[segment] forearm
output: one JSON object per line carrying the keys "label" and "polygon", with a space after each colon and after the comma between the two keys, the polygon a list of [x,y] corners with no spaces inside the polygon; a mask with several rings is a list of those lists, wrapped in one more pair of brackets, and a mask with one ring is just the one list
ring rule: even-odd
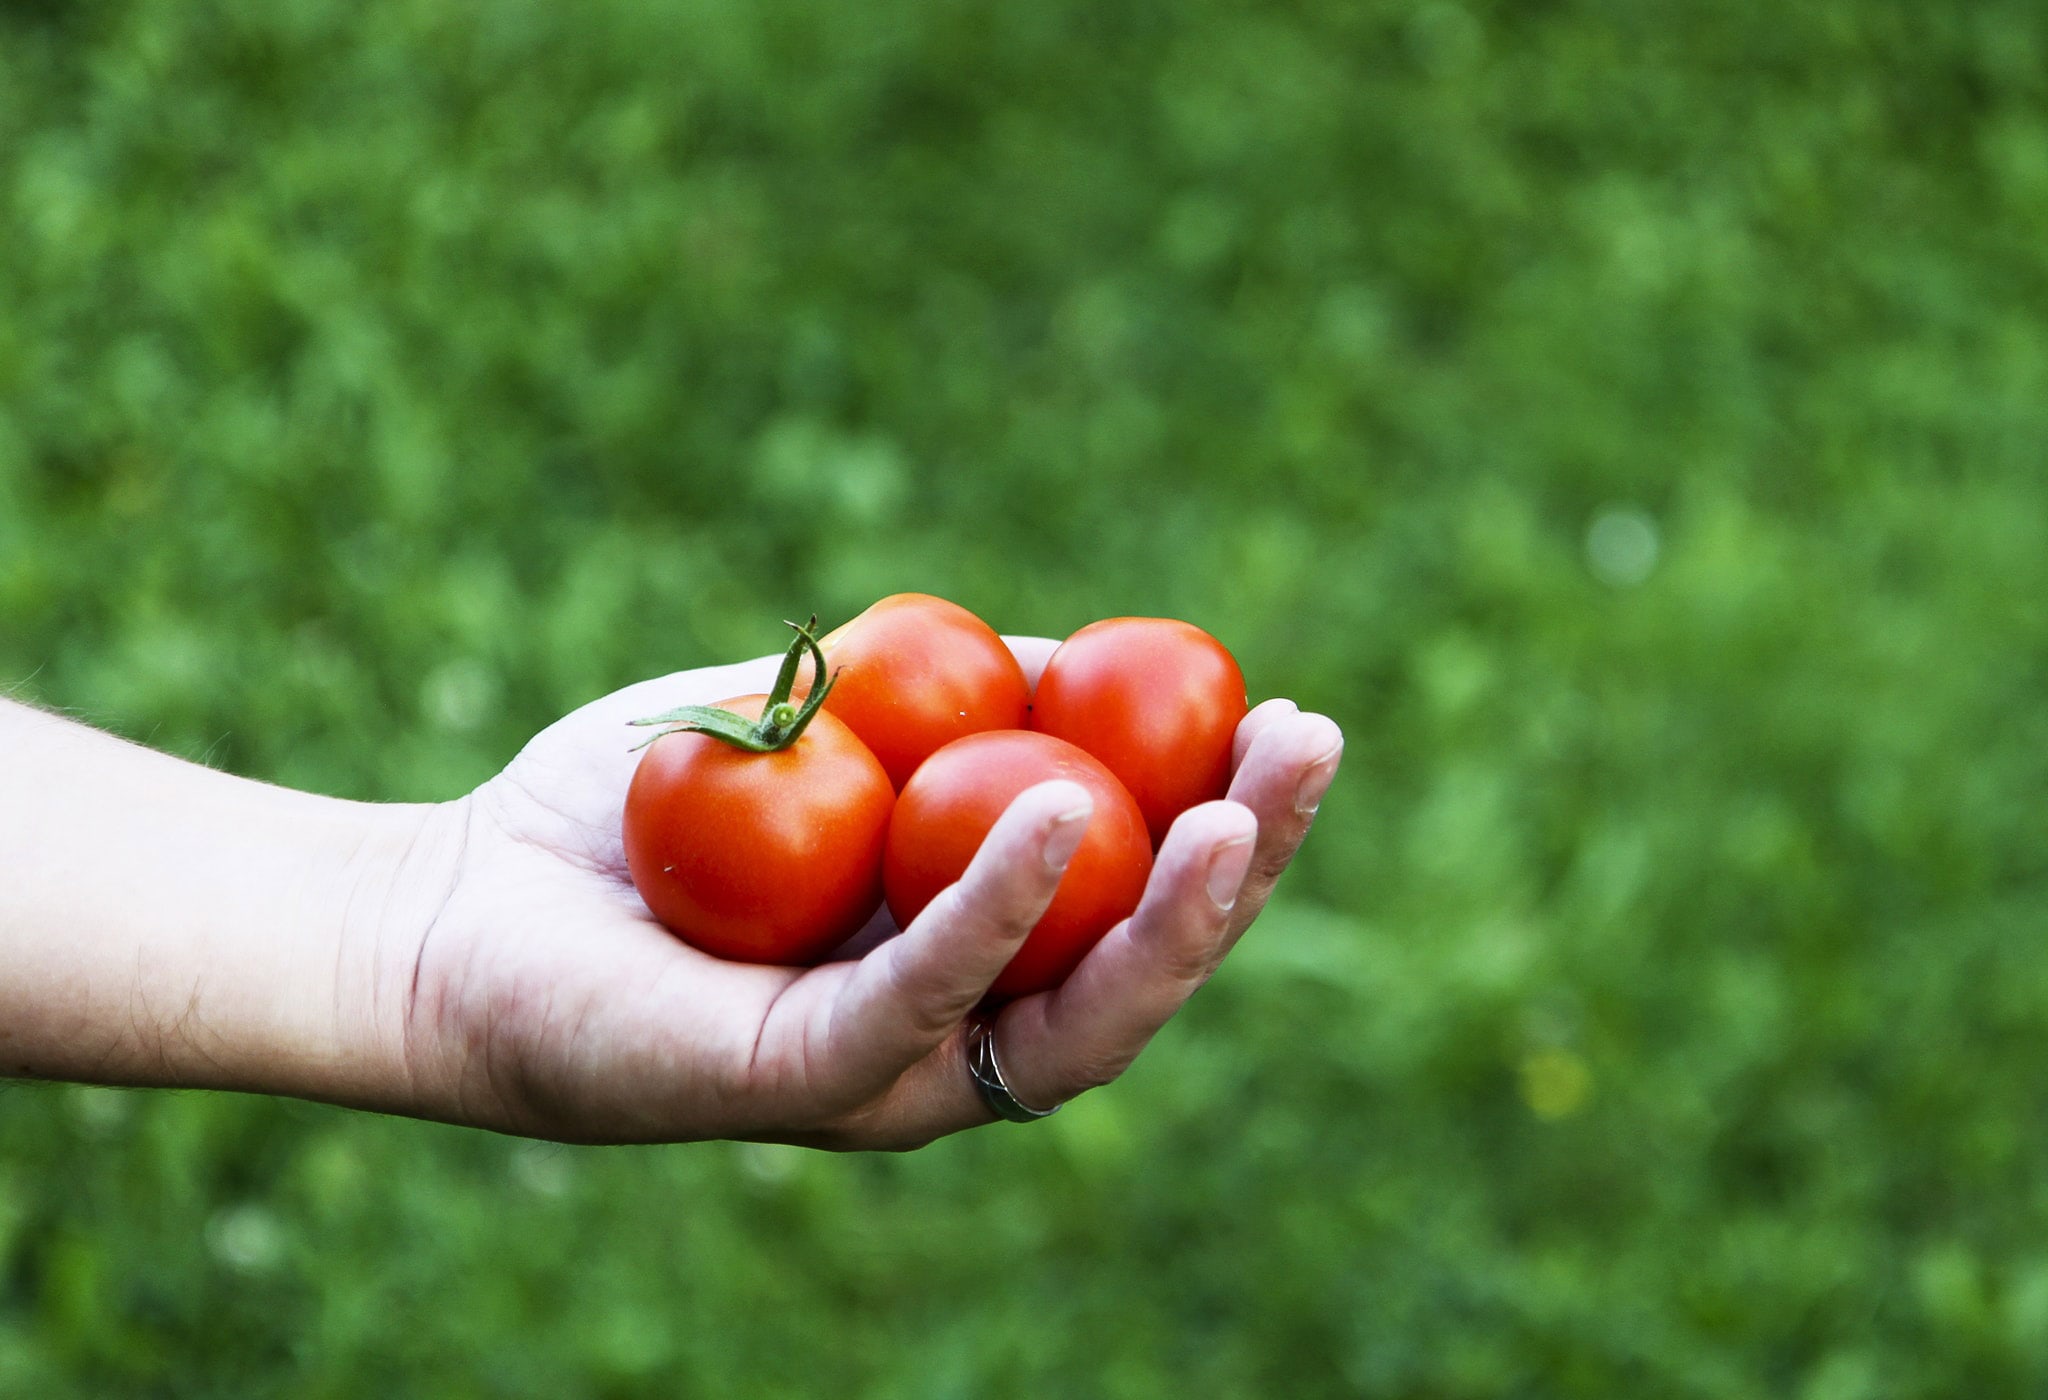
{"label": "forearm", "polygon": [[348,803],[240,779],[151,751],[35,710],[0,701],[0,1075],[78,1079],[106,1083],[256,1089],[352,1103],[388,1103],[402,1094],[405,985],[393,941],[416,936],[421,905],[419,843],[431,839],[430,808]]}

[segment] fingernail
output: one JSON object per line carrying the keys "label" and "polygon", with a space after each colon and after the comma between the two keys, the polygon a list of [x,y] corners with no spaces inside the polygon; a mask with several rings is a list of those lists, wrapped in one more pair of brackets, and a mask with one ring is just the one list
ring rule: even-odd
{"label": "fingernail", "polygon": [[1207,878],[1207,889],[1210,897],[1220,910],[1227,911],[1232,908],[1248,871],[1253,849],[1253,837],[1245,836],[1218,846],[1211,856]]}
{"label": "fingernail", "polygon": [[1072,859],[1085,834],[1092,808],[1081,807],[1057,817],[1047,834],[1043,847],[1043,857],[1049,869],[1055,872],[1063,872]]}
{"label": "fingernail", "polygon": [[1309,767],[1299,786],[1295,803],[1297,815],[1303,818],[1310,818],[1316,814],[1321,800],[1331,785],[1342,754],[1341,743]]}

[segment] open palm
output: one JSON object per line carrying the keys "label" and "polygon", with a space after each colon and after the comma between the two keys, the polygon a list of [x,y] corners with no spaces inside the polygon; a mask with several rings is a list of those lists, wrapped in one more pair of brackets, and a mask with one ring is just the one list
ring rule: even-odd
{"label": "open palm", "polygon": [[[445,899],[412,956],[405,1055],[428,1112],[457,1121],[570,1141],[658,1141],[731,1136],[836,1147],[909,1147],[992,1118],[974,1091],[962,1051],[961,1025],[1051,899],[1061,870],[1045,856],[1060,827],[1085,824],[1086,791],[1069,782],[1044,783],[1021,795],[993,830],[968,874],[897,937],[884,911],[842,959],[807,971],[724,962],[688,947],[653,919],[630,884],[620,832],[625,796],[636,760],[629,721],[662,710],[768,690],[776,657],[642,681],[585,706],[543,731],[498,775],[444,813],[457,849]],[[1139,912],[1111,932],[1062,987],[1006,1006],[995,1030],[1006,1077],[1021,1099],[1048,1106],[1115,1077],[1209,973],[1256,913],[1297,846],[1336,763],[1342,739],[1331,721],[1271,700],[1240,727],[1231,797],[1184,813],[1165,842]],[[1054,643],[1015,637],[1011,645],[1034,678]]]}

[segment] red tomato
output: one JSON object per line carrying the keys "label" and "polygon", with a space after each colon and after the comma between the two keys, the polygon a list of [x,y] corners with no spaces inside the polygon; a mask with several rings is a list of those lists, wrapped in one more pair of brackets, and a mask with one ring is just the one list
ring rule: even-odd
{"label": "red tomato", "polygon": [[[789,965],[812,964],[858,930],[880,905],[880,863],[895,796],[885,771],[859,739],[829,713],[819,712],[790,747],[767,753],[750,752],[703,733],[669,732],[653,742],[638,765],[626,797],[623,834],[632,881],[655,916],[687,942],[722,959]],[[718,707],[757,720],[767,696],[722,701]]]}
{"label": "red tomato", "polygon": [[1226,795],[1234,734],[1248,710],[1244,677],[1233,656],[1214,637],[1189,623],[1170,619],[1116,618],[1090,624],[1067,638],[1051,657],[1036,687],[1030,719],[1032,729],[1070,741],[1098,759],[1119,779],[1139,805],[1156,849],[1174,818],[1194,805]]}
{"label": "red tomato", "polygon": [[1049,908],[989,992],[992,998],[1009,999],[1058,986],[1106,931],[1135,910],[1151,869],[1151,851],[1142,817],[1130,796],[1103,765],[1065,741],[1020,729],[977,734],[951,743],[926,760],[900,794],[890,826],[884,859],[884,882],[889,907],[899,926],[905,927],[946,887],[959,879],[996,820],[1017,795],[1039,782],[1062,778],[1083,784],[1095,799],[1092,820]]}
{"label": "red tomato", "polygon": [[997,633],[969,610],[925,594],[905,593],[885,598],[822,639],[821,646],[836,681],[824,709],[844,722],[874,753],[899,791],[921,762],[944,745],[972,733],[1024,726],[1030,689],[1018,662]]}

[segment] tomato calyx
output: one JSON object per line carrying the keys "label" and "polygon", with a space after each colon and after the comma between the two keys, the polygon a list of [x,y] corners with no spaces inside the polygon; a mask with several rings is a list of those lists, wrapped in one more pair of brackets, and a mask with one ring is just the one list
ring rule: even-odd
{"label": "tomato calyx", "polygon": [[[823,704],[837,679],[837,673],[827,676],[826,662],[815,633],[817,620],[815,613],[806,624],[784,621],[796,634],[786,653],[774,686],[763,705],[760,720],[749,720],[729,710],[713,706],[691,705],[629,722],[636,726],[665,726],[634,748],[635,752],[670,734],[685,732],[702,733],[749,752],[766,753],[787,749],[801,736]],[[812,690],[800,707],[790,699],[800,665],[807,650],[813,662]]]}

